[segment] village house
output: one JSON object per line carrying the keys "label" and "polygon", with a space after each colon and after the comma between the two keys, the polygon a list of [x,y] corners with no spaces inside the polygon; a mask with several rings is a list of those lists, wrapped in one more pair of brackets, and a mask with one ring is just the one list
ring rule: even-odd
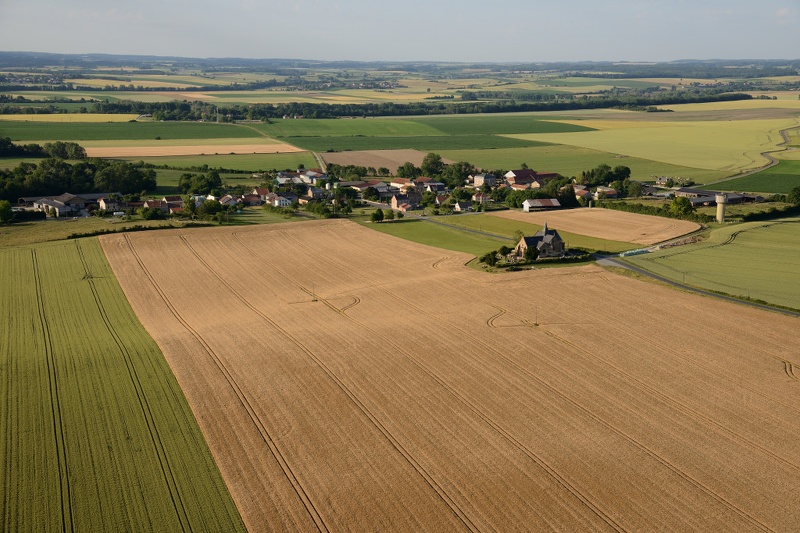
{"label": "village house", "polygon": [[258,188],[258,187],[253,189],[250,193],[250,194],[259,196],[261,198],[262,202],[267,203],[268,201],[267,197],[270,193],[271,194],[269,190],[265,188]]}
{"label": "village house", "polygon": [[391,200],[391,209],[405,212],[416,208],[417,206],[416,202],[408,195],[394,194]]}
{"label": "village house", "polygon": [[476,192],[478,193],[473,194],[472,198],[471,198],[473,202],[483,205],[485,205],[491,202],[491,196],[487,194],[480,192]]}
{"label": "village house", "polygon": [[614,189],[610,187],[602,186],[597,186],[593,195],[593,199],[597,200],[603,198],[618,198],[618,192]]}
{"label": "village house", "polygon": [[505,181],[509,186],[518,185],[526,185],[530,188],[541,188],[549,181],[560,177],[560,175],[556,173],[539,173],[531,169],[520,169],[507,172],[504,176]]}
{"label": "village house", "polygon": [[465,212],[472,211],[472,207],[470,203],[461,201],[453,203],[453,211],[458,212]]}
{"label": "village house", "polygon": [[473,184],[474,188],[479,188],[485,185],[489,187],[494,187],[496,184],[496,177],[492,174],[477,174],[468,178]]}
{"label": "village house", "polygon": [[161,200],[144,200],[142,207],[150,209],[157,209],[164,213],[168,213],[170,209],[170,205],[165,202]]}
{"label": "village house", "polygon": [[247,195],[243,195],[240,197],[240,201],[243,205],[248,206],[259,206],[263,204],[260,195],[249,194]]}
{"label": "village house", "polygon": [[529,237],[522,237],[514,250],[514,254],[519,257],[525,257],[528,248],[535,247],[538,252],[538,257],[542,258],[553,257],[561,257],[565,252],[565,247],[564,242],[556,230],[548,229],[546,221],[542,230]]}

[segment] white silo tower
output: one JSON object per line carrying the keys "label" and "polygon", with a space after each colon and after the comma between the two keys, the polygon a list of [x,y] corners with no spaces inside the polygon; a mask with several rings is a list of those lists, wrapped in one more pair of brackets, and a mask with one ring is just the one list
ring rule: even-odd
{"label": "white silo tower", "polygon": [[719,223],[724,223],[725,219],[725,207],[727,203],[727,195],[724,193],[719,193],[715,195],[717,207],[716,216],[716,221]]}

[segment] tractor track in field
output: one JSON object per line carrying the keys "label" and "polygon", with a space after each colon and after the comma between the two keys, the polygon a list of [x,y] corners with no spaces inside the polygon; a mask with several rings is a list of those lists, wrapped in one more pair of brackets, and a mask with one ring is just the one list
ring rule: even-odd
{"label": "tractor track in field", "polygon": [[[680,468],[643,443],[595,413],[554,386],[550,384],[509,358],[500,350],[484,341],[472,332],[455,324],[451,324],[453,329],[461,332],[466,337],[471,337],[477,345],[481,345],[486,351],[491,352],[521,373],[535,381],[597,422],[633,445],[688,483],[751,523],[762,531],[771,531],[769,527],[763,524],[754,517],[685,472]],[[396,299],[401,300],[419,312],[426,314],[430,314],[399,295],[394,295]]]}
{"label": "tractor track in field", "polygon": [[35,295],[39,322],[42,328],[42,334],[46,358],[53,429],[58,466],[58,471],[62,532],[75,531],[72,503],[72,495],[69,468],[66,451],[66,443],[63,417],[61,408],[57,369],[53,344],[44,302],[44,292],[36,250],[31,247],[32,271],[35,283]]}
{"label": "tractor track in field", "polygon": [[[297,346],[304,353],[315,362],[318,366],[328,377],[346,396],[366,419],[388,440],[391,445],[420,476],[465,527],[471,531],[479,531],[467,515],[434,478],[412,455],[377,417],[339,377],[311,350],[304,345],[293,335],[253,305],[206,262],[191,246],[185,238],[181,237],[184,243],[207,269],[250,310]],[[337,313],[349,320],[354,320],[344,312],[354,304],[342,309],[315,295],[314,291],[299,285],[303,291],[322,302]],[[234,238],[244,247],[256,253],[237,233],[233,233]],[[292,279],[287,273],[283,273],[288,279]],[[361,301],[358,297],[356,303]]]}
{"label": "tractor track in field", "polygon": [[183,317],[153,276],[136,250],[128,234],[123,234],[124,239],[138,265],[161,299],[174,317],[181,325],[201,346],[223,376],[258,433],[280,467],[284,475],[289,482],[316,529],[321,532],[330,531],[291,467],[264,424],[258,416],[251,402],[222,360],[200,334]]}
{"label": "tractor track in field", "polygon": [[[538,467],[563,490],[569,494],[611,529],[617,531],[625,531],[625,529],[588,497],[581,492],[576,486],[531,449],[496,422],[486,413],[466,397],[451,386],[405,347],[400,345],[380,331],[366,323],[348,316],[342,315],[349,320],[359,326],[362,330],[370,332],[371,336],[380,340],[405,357],[409,362],[439,385],[447,393],[512,446],[519,451]],[[305,292],[312,293],[289,273],[275,265],[275,271],[280,271],[285,278],[291,280]],[[383,291],[398,301],[402,301],[414,308],[428,314],[401,297],[387,290]],[[318,299],[335,312],[342,314],[336,307],[317,295]],[[241,240],[239,242],[253,253],[260,256],[259,251],[251,248]],[[297,242],[302,245],[294,236],[288,233],[284,233],[286,237]],[[328,258],[333,261],[340,262],[338,259]]]}
{"label": "tractor track in field", "polygon": [[184,532],[192,530],[191,523],[179,490],[172,467],[168,459],[165,447],[157,426],[153,412],[133,361],[133,357],[122,339],[117,332],[106,310],[91,273],[91,268],[80,244],[80,240],[75,240],[77,252],[84,270],[84,278],[88,283],[95,303],[106,329],[113,340],[124,360],[130,379],[135,391],[141,412],[147,426],[151,442],[156,452],[163,477],[168,488],[175,513]]}
{"label": "tractor track in field", "polygon": [[[624,379],[626,383],[631,383],[640,391],[658,400],[663,404],[683,414],[688,418],[701,421],[707,426],[715,428],[732,439],[765,455],[787,467],[792,468],[800,472],[800,466],[762,446],[756,442],[719,423],[714,419],[679,401],[663,393],[654,387],[637,378],[628,372],[596,355],[590,351],[551,331],[544,330],[547,335],[599,362]],[[786,362],[790,367],[791,363]]]}

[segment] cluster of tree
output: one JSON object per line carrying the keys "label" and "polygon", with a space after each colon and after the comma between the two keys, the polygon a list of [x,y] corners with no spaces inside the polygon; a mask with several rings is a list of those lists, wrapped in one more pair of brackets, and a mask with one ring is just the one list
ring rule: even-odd
{"label": "cluster of tree", "polygon": [[151,169],[143,169],[131,163],[115,161],[111,162],[98,159],[90,159],[70,164],[59,158],[47,158],[36,164],[24,162],[13,169],[0,169],[0,198],[14,202],[20,197],[39,196],[53,196],[68,192],[76,194],[94,192],[109,192],[116,191],[126,194],[156,189],[156,172]]}
{"label": "cluster of tree", "polygon": [[404,218],[404,212],[399,212],[395,213],[392,209],[388,209],[382,210],[377,208],[370,216],[370,221],[376,223],[384,221],[392,221],[396,219],[400,219]]}
{"label": "cluster of tree", "polygon": [[696,213],[689,199],[684,197],[677,197],[667,204],[658,206],[652,205],[626,203],[622,202],[599,201],[597,206],[606,208],[636,213],[688,220],[700,223],[708,223],[713,221],[715,217]]}
{"label": "cluster of tree", "polygon": [[9,137],[0,138],[0,157],[50,157],[79,160],[87,158],[85,149],[76,143],[57,141],[53,143],[47,143],[43,146],[34,143],[23,145],[19,145],[12,142]]}
{"label": "cluster of tree", "polygon": [[238,104],[221,107],[207,102],[166,102],[100,101],[92,104],[92,113],[125,113],[150,114],[157,120],[209,120],[216,119],[218,108],[223,121],[248,120],[259,120],[266,121],[287,116],[302,116],[308,118],[323,118],[395,116],[545,111],[610,108],[625,106],[648,106],[752,99],[752,95],[741,93],[721,93],[697,88],[689,90],[673,91],[628,96],[574,97],[570,95],[551,100],[544,98],[540,101],[520,101],[515,99],[486,101],[475,101],[468,91],[462,94],[462,102],[418,102],[406,103],[380,102],[361,104],[336,104],[297,102],[274,104]]}
{"label": "cluster of tree", "polygon": [[625,180],[629,180],[631,173],[630,167],[619,165],[613,168],[606,164],[601,164],[594,168],[583,172],[577,178],[578,183],[590,187],[603,186],[607,186],[617,189],[611,183],[620,186]]}
{"label": "cluster of tree", "polygon": [[397,168],[396,175],[403,178],[412,179],[422,176],[426,176],[445,184],[448,189],[455,189],[463,186],[468,176],[477,173],[476,167],[469,163],[463,161],[451,164],[446,164],[440,155],[435,153],[428,153],[424,158],[419,168],[409,161]]}
{"label": "cluster of tree", "polygon": [[184,173],[179,177],[178,187],[183,194],[212,194],[217,195],[222,186],[222,181],[218,171],[212,170],[207,173]]}

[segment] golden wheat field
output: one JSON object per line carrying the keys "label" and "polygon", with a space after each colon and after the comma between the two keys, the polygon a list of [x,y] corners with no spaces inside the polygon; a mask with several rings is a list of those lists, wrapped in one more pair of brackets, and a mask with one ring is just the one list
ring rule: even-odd
{"label": "golden wheat field", "polygon": [[800,434],[800,355],[796,346],[797,319],[666,289],[590,266],[491,275],[463,267],[469,256],[399,240],[346,221],[120,234],[101,237],[102,245],[127,296],[146,328],[159,344],[186,395],[249,530],[398,530],[411,531],[616,530],[793,531],[800,522],[800,458],[796,455]]}
{"label": "golden wheat field", "polygon": [[592,237],[645,245],[650,245],[679,237],[700,229],[700,225],[694,222],[658,217],[599,208],[581,208],[565,210],[528,212],[513,210],[491,212],[487,215],[518,221],[542,225],[546,222],[553,229]]}

